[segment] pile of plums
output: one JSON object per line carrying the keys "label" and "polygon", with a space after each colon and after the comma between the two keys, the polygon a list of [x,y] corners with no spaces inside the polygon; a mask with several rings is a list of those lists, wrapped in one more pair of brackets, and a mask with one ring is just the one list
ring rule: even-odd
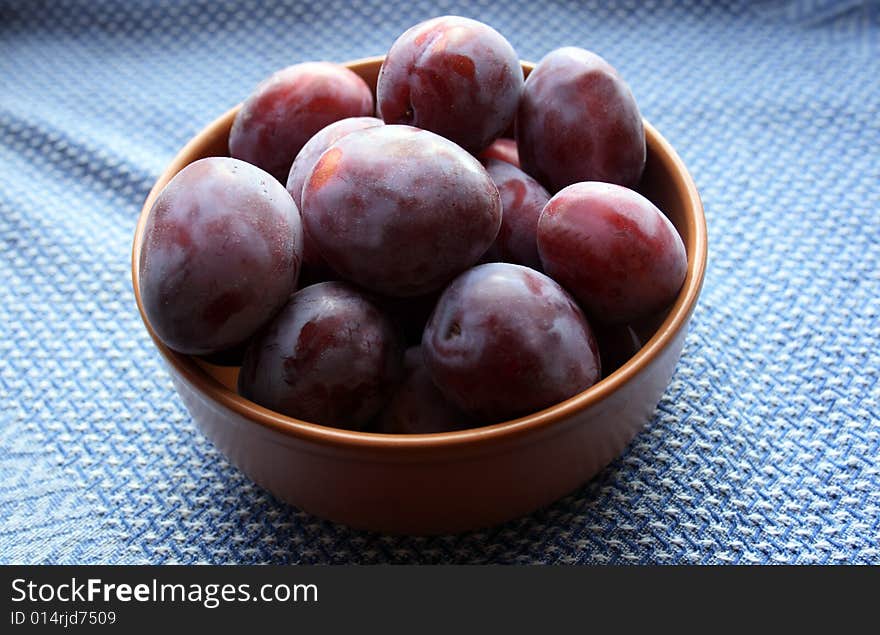
{"label": "pile of plums", "polygon": [[547,54],[525,81],[518,56],[505,38],[484,23],[460,17],[439,17],[414,26],[396,40],[381,66],[376,94],[352,71],[333,63],[302,63],[279,71],[260,84],[237,113],[229,137],[229,157],[204,158],[187,166],[166,185],[149,213],[140,253],[140,292],[147,319],[162,342],[178,352],[241,366],[237,388],[242,396],[277,412],[322,425],[391,433],[431,433],[484,425],[530,414],[577,395],[624,362],[642,345],[631,325],[663,310],[674,300],[684,281],[687,263],[683,242],[666,216],[636,190],[647,158],[642,118],[629,87],[604,59],[581,48],[565,47]]}

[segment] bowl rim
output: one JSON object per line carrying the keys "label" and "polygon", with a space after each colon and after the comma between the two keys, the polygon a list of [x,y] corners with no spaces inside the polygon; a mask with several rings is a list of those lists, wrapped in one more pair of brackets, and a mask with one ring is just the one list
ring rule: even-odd
{"label": "bowl rim", "polygon": [[[648,146],[653,150],[655,157],[674,178],[675,189],[684,192],[687,211],[683,220],[687,228],[686,252],[690,255],[685,281],[668,314],[652,336],[635,355],[610,375],[575,396],[545,409],[520,418],[476,428],[440,433],[400,435],[339,429],[295,419],[255,404],[217,382],[189,356],[172,351],[158,339],[144,312],[139,286],[140,243],[149,213],[158,194],[171,178],[192,161],[188,159],[203,143],[202,139],[214,137],[229,126],[241,104],[226,112],[197,133],[173,158],[154,183],[140,211],[132,245],[132,281],[135,298],[142,321],[164,360],[193,388],[203,396],[230,410],[243,418],[289,437],[329,446],[405,452],[417,447],[425,450],[480,445],[501,440],[510,440],[548,428],[604,400],[631,381],[654,361],[687,325],[698,299],[705,275],[708,249],[707,229],[703,206],[695,183],[684,163],[672,146],[648,121],[643,119]],[[382,63],[384,56],[374,56],[341,63],[354,71],[371,69]],[[535,63],[522,61],[523,70],[527,73],[534,69]]]}

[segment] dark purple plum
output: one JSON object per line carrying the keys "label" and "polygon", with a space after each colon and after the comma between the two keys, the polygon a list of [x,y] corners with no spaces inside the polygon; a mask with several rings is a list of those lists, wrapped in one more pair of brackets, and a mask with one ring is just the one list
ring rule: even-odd
{"label": "dark purple plum", "polygon": [[141,243],[139,288],[146,317],[161,341],[180,353],[205,355],[233,348],[246,340],[277,312],[296,288],[302,255],[302,231],[300,215],[292,199],[283,186],[261,169],[236,159],[215,157],[198,160],[182,169],[160,193],[150,211]]}
{"label": "dark purple plum", "polygon": [[382,64],[377,85],[377,104],[380,115],[386,123],[411,125],[440,134],[473,153],[479,153],[507,130],[514,119],[523,84],[522,68],[515,51],[504,37],[487,25],[471,19],[454,16],[444,16],[425,21],[409,29],[396,40]]}
{"label": "dark purple plum", "polygon": [[480,159],[495,159],[509,163],[519,168],[520,166],[516,142],[514,139],[506,138],[500,138],[496,140],[480,154]]}
{"label": "dark purple plum", "polygon": [[550,197],[546,190],[535,180],[512,164],[497,159],[484,159],[484,164],[489,174],[499,191],[503,210],[501,227],[495,241],[483,257],[484,261],[499,261],[525,265],[531,268],[541,270],[541,264],[537,249],[536,234],[538,219]]}
{"label": "dark purple plum", "polygon": [[402,375],[403,350],[390,322],[369,298],[348,284],[340,282],[327,282],[310,286],[295,293],[274,320],[256,336],[246,354],[239,378],[238,388],[241,395],[271,410],[306,421],[334,427],[360,429],[376,416],[392,395]]}
{"label": "dark purple plum", "polygon": [[575,296],[590,316],[604,323],[629,323],[659,311],[674,300],[686,277],[687,259],[683,243],[674,226],[659,209],[645,197],[632,190],[608,183],[588,182],[568,186],[553,197],[544,209],[538,223],[538,248],[545,271]]}
{"label": "dark purple plum", "polygon": [[437,289],[477,261],[495,239],[502,220],[499,192],[480,162],[452,142],[433,133],[408,126],[388,125],[350,133],[338,141],[320,157],[303,188],[303,220],[310,238],[328,265],[344,278],[385,295],[401,297],[422,295]]}
{"label": "dark purple plum", "polygon": [[521,168],[554,193],[571,184],[583,181],[602,181],[633,187],[638,184],[646,162],[646,145],[642,118],[632,92],[613,67],[596,54],[576,47],[564,47],[546,55],[529,76],[525,84],[516,119],[516,137]]}
{"label": "dark purple plum", "polygon": [[235,118],[229,135],[229,151],[231,156],[247,161],[269,172],[282,183],[286,182],[293,160],[311,137],[329,124],[339,120],[352,117],[371,116],[374,109],[372,91],[358,75],[341,65],[327,62],[307,62],[282,69],[263,81],[245,101]]}
{"label": "dark purple plum", "polygon": [[379,416],[376,431],[389,434],[423,434],[455,431],[478,425],[473,419],[449,402],[435,386],[424,364],[420,347],[412,347],[405,352],[405,378],[386,407]]}
{"label": "dark purple plum", "polygon": [[[287,189],[300,210],[302,209],[302,191],[306,178],[322,154],[339,139],[352,132],[382,125],[382,120],[372,117],[353,117],[334,122],[320,130],[307,142],[296,156],[291,167],[287,180]],[[329,274],[329,269],[317,250],[312,244],[307,234],[304,234],[303,268],[307,270],[309,277],[324,278]]]}
{"label": "dark purple plum", "polygon": [[426,327],[422,343],[425,362],[435,384],[447,398],[464,411],[486,422],[495,422],[532,413],[574,396],[599,380],[601,371],[599,353],[591,328],[577,304],[558,284],[545,275],[523,266],[505,263],[491,263],[472,268],[454,280],[442,295]]}

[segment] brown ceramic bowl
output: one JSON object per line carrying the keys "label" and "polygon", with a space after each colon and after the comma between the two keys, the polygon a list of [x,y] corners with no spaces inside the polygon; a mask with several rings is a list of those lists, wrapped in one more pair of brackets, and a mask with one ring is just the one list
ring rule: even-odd
{"label": "brown ceramic bowl", "polygon": [[[581,486],[617,457],[652,416],[679,359],[689,321],[703,282],[707,253],[707,234],[701,202],[695,184],[676,152],[654,128],[646,123],[648,160],[641,190],[670,217],[685,242],[689,264],[685,283],[669,313],[648,327],[653,334],[640,351],[619,369],[584,392],[543,411],[512,421],[464,431],[426,435],[386,435],[329,428],[280,415],[240,397],[234,390],[238,368],[221,368],[171,350],[160,342],[144,314],[139,289],[139,243],[153,201],[170,179],[187,164],[206,156],[226,156],[228,135],[237,107],[220,117],[191,140],[162,173],[144,204],[136,230],[132,258],[134,293],[145,325],[168,367],[175,387],[198,427],[239,469],[276,496],[311,513],[358,528],[395,533],[428,534],[455,532],[492,525],[534,511]],[[349,62],[348,66],[374,88],[382,57]],[[523,62],[527,74],[535,65]]]}

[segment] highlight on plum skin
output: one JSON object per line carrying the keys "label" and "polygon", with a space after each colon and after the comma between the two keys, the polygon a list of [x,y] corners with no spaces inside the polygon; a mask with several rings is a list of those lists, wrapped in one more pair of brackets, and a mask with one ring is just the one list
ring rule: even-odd
{"label": "highlight on plum skin", "polygon": [[546,190],[534,179],[510,163],[493,159],[483,160],[486,169],[499,191],[502,207],[502,223],[495,241],[481,259],[486,262],[499,261],[524,265],[539,271],[542,267],[537,248],[536,235],[538,220],[543,209],[550,197]]}
{"label": "highlight on plum skin", "polygon": [[[383,125],[382,120],[374,117],[351,117],[334,122],[323,128],[310,138],[295,157],[286,182],[286,187],[298,208],[302,211],[302,191],[306,178],[322,154],[337,141],[346,135],[355,131]],[[330,271],[306,233],[304,239],[303,265],[310,277],[327,277]]]}
{"label": "highlight on plum skin", "polygon": [[169,347],[181,353],[203,355],[222,352],[243,343],[281,307],[296,287],[302,254],[302,231],[300,214],[285,188],[267,173],[252,165],[235,159],[214,157],[202,159],[188,165],[176,175],[160,193],[149,213],[141,241],[139,289],[145,314],[159,339]]}
{"label": "highlight on plum skin", "polygon": [[422,295],[441,288],[456,275],[475,263],[494,241],[501,224],[501,206],[499,192],[481,163],[457,145],[439,135],[409,126],[387,125],[354,132],[339,140],[321,156],[306,181],[303,191],[303,220],[310,237],[329,266],[346,279],[384,295],[403,297]]}
{"label": "highlight on plum skin", "polygon": [[421,347],[415,346],[407,349],[405,356],[405,377],[392,398],[377,419],[375,431],[387,434],[425,434],[455,431],[473,427],[479,424],[447,400],[434,384],[424,364]]}
{"label": "highlight on plum skin", "polygon": [[506,138],[503,137],[496,140],[479,154],[481,160],[491,159],[495,159],[506,162],[520,169],[520,164],[516,142],[514,139]]}
{"label": "highlight on plum skin", "polygon": [[454,280],[442,295],[426,327],[422,342],[425,363],[435,384],[446,397],[464,411],[485,422],[496,422],[533,413],[569,398],[593,385],[601,376],[599,351],[591,328],[580,308],[562,287],[544,274],[522,266],[505,263],[489,263],[472,268]]}
{"label": "highlight on plum skin", "polygon": [[392,395],[402,375],[403,349],[389,320],[365,294],[344,282],[327,282],[310,286],[297,292],[269,325],[255,337],[246,354],[239,376],[239,394],[274,411],[309,422],[341,428],[360,429],[376,416]]}
{"label": "highlight on plum skin", "polygon": [[642,118],[631,90],[614,68],[598,55],[577,47],[564,47],[547,54],[530,74],[525,84],[516,119],[516,136],[519,159],[523,169],[554,193],[571,184],[584,181],[602,181],[634,188],[640,180],[646,161],[646,143]]}
{"label": "highlight on plum skin", "polygon": [[507,130],[514,119],[523,84],[522,68],[516,52],[504,37],[486,24],[467,18],[455,16],[443,16],[426,21],[409,29],[394,42],[381,67],[377,84],[377,105],[380,115],[386,123],[411,125],[437,133],[453,141],[470,152],[479,153]]}
{"label": "highlight on plum skin", "polygon": [[538,223],[538,249],[545,271],[574,295],[588,314],[599,321],[611,324],[630,323],[659,311],[674,301],[685,279],[687,268],[687,255],[681,238],[667,217],[645,197],[630,189],[608,183],[588,182],[568,186],[554,196],[544,209]]}
{"label": "highlight on plum skin", "polygon": [[235,118],[229,136],[229,156],[247,161],[267,171],[282,183],[286,182],[293,161],[302,148],[313,135],[328,125],[338,120],[353,117],[372,116],[374,108],[372,92],[363,79],[345,66],[328,62],[307,62],[288,67],[278,71],[259,84],[253,93],[245,100]]}

